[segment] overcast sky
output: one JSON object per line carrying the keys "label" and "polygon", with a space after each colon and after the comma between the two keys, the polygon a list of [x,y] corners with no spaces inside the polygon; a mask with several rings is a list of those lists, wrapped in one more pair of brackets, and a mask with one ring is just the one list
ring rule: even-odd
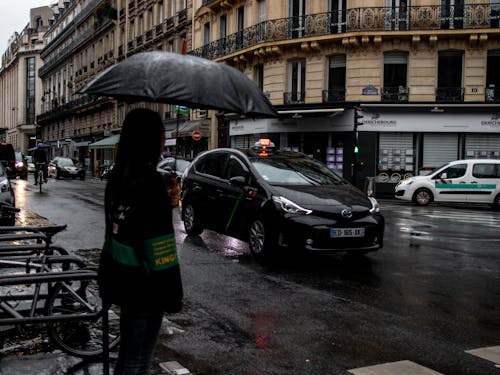
{"label": "overcast sky", "polygon": [[2,56],[7,47],[9,38],[13,35],[14,32],[21,32],[30,20],[30,9],[42,6],[49,6],[54,0],[0,0],[0,56]]}

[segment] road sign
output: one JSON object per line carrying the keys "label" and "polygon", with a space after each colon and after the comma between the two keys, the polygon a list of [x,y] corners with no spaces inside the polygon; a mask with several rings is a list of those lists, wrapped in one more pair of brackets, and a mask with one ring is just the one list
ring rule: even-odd
{"label": "road sign", "polygon": [[200,131],[196,130],[195,129],[192,133],[192,139],[196,141],[199,141],[201,139],[201,135]]}

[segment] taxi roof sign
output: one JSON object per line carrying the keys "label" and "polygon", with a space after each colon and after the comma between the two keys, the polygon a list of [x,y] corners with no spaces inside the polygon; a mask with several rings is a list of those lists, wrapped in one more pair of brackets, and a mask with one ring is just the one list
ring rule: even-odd
{"label": "taxi roof sign", "polygon": [[259,146],[269,146],[273,143],[267,138],[262,138],[264,139],[261,139],[257,142],[261,145]]}

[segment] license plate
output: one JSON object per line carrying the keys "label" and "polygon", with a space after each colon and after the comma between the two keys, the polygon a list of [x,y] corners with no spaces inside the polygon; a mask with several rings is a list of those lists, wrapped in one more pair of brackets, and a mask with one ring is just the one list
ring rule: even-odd
{"label": "license plate", "polygon": [[330,237],[333,238],[338,238],[357,237],[364,237],[365,233],[365,228],[331,228],[330,231]]}

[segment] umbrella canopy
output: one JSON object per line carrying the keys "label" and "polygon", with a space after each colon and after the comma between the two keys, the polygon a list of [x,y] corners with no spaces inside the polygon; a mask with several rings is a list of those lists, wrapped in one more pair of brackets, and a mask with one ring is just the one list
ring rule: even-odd
{"label": "umbrella canopy", "polygon": [[126,101],[145,101],[175,104],[192,108],[213,109],[242,114],[251,117],[277,117],[276,113],[269,101],[259,88],[257,84],[240,71],[227,65],[198,57],[167,52],[157,51],[149,51],[136,54],[108,68],[89,81],[78,93],[83,93],[91,95],[107,96]]}

